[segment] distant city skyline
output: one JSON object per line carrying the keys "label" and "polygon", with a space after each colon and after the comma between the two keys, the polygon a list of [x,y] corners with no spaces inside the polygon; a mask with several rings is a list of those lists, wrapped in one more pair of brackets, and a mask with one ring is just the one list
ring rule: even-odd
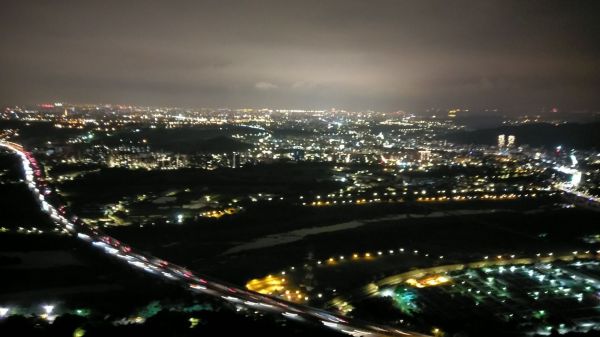
{"label": "distant city skyline", "polygon": [[66,101],[77,103],[114,103],[159,106],[207,107],[269,107],[315,109],[339,108],[348,110],[423,111],[428,108],[497,108],[507,113],[539,112],[557,107],[560,111],[600,109],[600,85],[599,46],[600,26],[595,17],[600,5],[597,1],[578,1],[576,5],[566,1],[494,1],[478,2],[456,1],[450,7],[446,1],[334,1],[293,2],[271,1],[236,2],[232,1],[199,2],[195,1],[160,2],[156,1],[101,2],[41,1],[7,1],[0,16],[0,38],[4,51],[0,56],[0,104],[12,104]]}
{"label": "distant city skyline", "polygon": [[239,335],[412,337],[481,336],[491,337],[600,336],[600,115],[600,0],[84,0],[3,0],[0,17],[0,195],[5,196],[0,211],[0,336],[126,336],[195,337]]}

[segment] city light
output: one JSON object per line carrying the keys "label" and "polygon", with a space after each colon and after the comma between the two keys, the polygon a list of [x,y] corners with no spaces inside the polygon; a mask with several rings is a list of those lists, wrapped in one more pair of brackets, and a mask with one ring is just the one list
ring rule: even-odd
{"label": "city light", "polygon": [[95,0],[62,4],[15,1],[2,8],[2,68],[0,120],[0,192],[3,196],[0,227],[5,284],[0,311],[0,336],[25,335],[109,336],[125,334],[200,335],[316,335],[436,337],[453,336],[567,336],[600,332],[600,226],[600,166],[600,115],[599,0],[578,2],[496,1],[491,5],[465,1],[430,4],[414,1],[235,2],[205,1],[133,3]]}
{"label": "city light", "polygon": [[51,315],[56,306],[52,305],[43,305],[42,307],[46,315]]}

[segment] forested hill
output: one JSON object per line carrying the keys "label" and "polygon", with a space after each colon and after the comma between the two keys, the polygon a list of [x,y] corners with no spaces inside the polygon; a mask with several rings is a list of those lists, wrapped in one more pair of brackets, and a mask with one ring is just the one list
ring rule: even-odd
{"label": "forested hill", "polygon": [[508,126],[470,131],[465,131],[444,135],[443,138],[451,142],[462,144],[476,144],[491,145],[496,144],[498,135],[502,134],[509,135],[515,135],[517,145],[522,145],[526,144],[537,147],[553,147],[561,145],[568,148],[586,149],[593,148],[600,149],[600,122],[583,124],[571,123],[556,125],[543,123],[537,124],[529,124],[517,126]]}

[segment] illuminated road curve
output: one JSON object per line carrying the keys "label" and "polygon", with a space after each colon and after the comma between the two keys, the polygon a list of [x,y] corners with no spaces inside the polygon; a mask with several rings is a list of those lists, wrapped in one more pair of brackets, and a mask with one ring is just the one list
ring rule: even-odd
{"label": "illuminated road curve", "polygon": [[557,255],[550,253],[544,256],[539,254],[535,257],[514,257],[513,254],[510,258],[500,256],[494,259],[488,259],[467,263],[463,263],[448,265],[442,265],[416,269],[394,275],[388,276],[382,279],[372,282],[365,286],[357,290],[348,296],[339,296],[329,301],[328,305],[332,307],[343,309],[347,303],[369,297],[380,295],[384,287],[387,288],[394,287],[405,283],[410,279],[420,279],[432,275],[446,275],[447,273],[469,269],[476,269],[490,267],[510,265],[529,265],[539,263],[551,263],[555,261],[572,261],[576,259],[600,259],[600,251],[592,252],[588,251],[582,252],[575,251],[570,254],[564,255]]}
{"label": "illuminated road curve", "polygon": [[175,282],[196,293],[201,293],[218,297],[235,305],[264,312],[282,315],[288,319],[304,322],[319,322],[324,326],[354,336],[427,336],[421,334],[389,327],[373,325],[355,320],[319,309],[289,302],[279,298],[268,296],[238,288],[230,284],[207,277],[195,274],[185,268],[136,250],[114,238],[104,234],[99,230],[88,227],[75,216],[67,218],[65,206],[61,205],[57,207],[46,200],[47,196],[52,195],[52,189],[43,180],[40,169],[34,157],[18,144],[4,141],[0,141],[0,146],[18,155],[21,159],[27,186],[31,190],[43,211],[49,215],[55,224],[65,231],[112,257],[123,261],[136,268],[168,281]]}
{"label": "illuminated road curve", "polygon": [[[570,181],[562,181],[555,184],[556,188],[575,198],[582,204],[592,206],[591,209],[596,210],[600,210],[600,198],[596,197],[596,196],[579,191],[577,189],[582,179],[582,177],[585,173],[575,168],[562,165],[563,166],[558,166],[550,167],[555,170],[570,176]],[[576,165],[576,160],[574,160],[574,165]]]}

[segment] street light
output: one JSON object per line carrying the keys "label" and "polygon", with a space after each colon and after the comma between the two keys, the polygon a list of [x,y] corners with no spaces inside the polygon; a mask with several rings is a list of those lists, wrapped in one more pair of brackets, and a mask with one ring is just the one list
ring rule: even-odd
{"label": "street light", "polygon": [[43,308],[46,314],[46,315],[50,315],[53,311],[55,307],[54,305],[44,305]]}

